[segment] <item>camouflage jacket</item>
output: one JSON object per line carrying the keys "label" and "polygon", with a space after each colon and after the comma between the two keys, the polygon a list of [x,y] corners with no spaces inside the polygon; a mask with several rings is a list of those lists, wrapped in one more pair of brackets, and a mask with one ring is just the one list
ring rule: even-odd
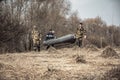
{"label": "camouflage jacket", "polygon": [[38,32],[40,31],[38,31],[34,29],[33,29],[31,33],[32,35],[33,44],[34,43],[39,43],[37,42],[41,41],[42,35]]}
{"label": "camouflage jacket", "polygon": [[85,34],[86,36],[86,30],[82,27],[83,28],[77,29],[76,34],[76,38],[83,38],[84,36]]}

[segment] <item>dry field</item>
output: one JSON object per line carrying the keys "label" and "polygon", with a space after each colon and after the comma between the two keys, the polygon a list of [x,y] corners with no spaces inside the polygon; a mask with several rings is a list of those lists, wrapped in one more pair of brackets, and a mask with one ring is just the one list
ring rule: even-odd
{"label": "dry field", "polygon": [[[119,80],[120,78],[117,78],[114,74],[112,77],[106,73],[115,68],[119,65],[120,65],[120,57],[109,57],[105,58],[101,56],[103,52],[104,49],[93,49],[88,47],[86,48],[79,48],[75,47],[73,48],[68,48],[58,49],[50,48],[48,51],[34,52],[18,53],[14,53],[10,54],[10,53],[0,55],[0,80],[107,80],[109,77],[109,80]],[[118,48],[114,49],[119,56],[120,56],[120,49],[116,49]],[[120,67],[118,72],[117,75],[120,76]]]}

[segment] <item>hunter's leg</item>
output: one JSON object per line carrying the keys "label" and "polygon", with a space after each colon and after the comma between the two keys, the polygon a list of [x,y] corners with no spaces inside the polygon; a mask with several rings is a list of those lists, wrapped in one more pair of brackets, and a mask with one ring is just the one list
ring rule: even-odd
{"label": "hunter's leg", "polygon": [[48,45],[46,49],[47,50],[51,47]]}

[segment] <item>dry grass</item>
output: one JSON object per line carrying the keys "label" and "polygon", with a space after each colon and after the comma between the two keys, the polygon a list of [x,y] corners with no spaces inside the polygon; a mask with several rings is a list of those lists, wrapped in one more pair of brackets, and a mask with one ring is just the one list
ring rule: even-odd
{"label": "dry grass", "polygon": [[106,47],[106,48],[101,55],[102,57],[107,58],[119,58],[119,56],[115,50],[111,47]]}
{"label": "dry grass", "polygon": [[83,55],[77,55],[79,54],[73,56],[73,58],[74,58],[76,63],[86,63],[87,62],[84,57]]}
{"label": "dry grass", "polygon": [[120,80],[120,65],[113,67],[111,70],[107,71],[102,79],[105,80]]}
{"label": "dry grass", "polygon": [[51,47],[48,49],[48,53],[57,53],[55,54],[61,53],[54,48],[55,47]]}
{"label": "dry grass", "polygon": [[[97,51],[93,51],[89,52],[87,50],[79,48],[76,49],[78,50],[73,50],[73,48],[63,48],[65,49],[61,49],[53,51],[49,51],[33,52],[25,53],[5,54],[1,54],[0,57],[0,80],[94,80],[92,79],[100,80],[101,75],[102,76],[108,71],[115,66],[119,64],[120,64],[119,59],[105,59],[99,56],[102,52],[102,50]],[[75,61],[79,63],[77,63],[73,62]],[[120,51],[117,52],[120,53]],[[88,61],[87,62],[87,63],[84,62]],[[92,53],[94,54],[89,54]],[[86,64],[83,64],[84,63]]]}
{"label": "dry grass", "polygon": [[86,45],[85,48],[89,51],[98,51],[99,49],[94,45]]}

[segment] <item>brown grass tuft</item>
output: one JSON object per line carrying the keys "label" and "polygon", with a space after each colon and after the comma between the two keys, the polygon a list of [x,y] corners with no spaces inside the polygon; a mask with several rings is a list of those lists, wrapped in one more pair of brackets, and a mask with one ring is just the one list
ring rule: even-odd
{"label": "brown grass tuft", "polygon": [[98,48],[94,45],[86,45],[85,48],[89,51],[98,51]]}
{"label": "brown grass tuft", "polygon": [[120,65],[119,65],[115,67],[105,73],[105,75],[102,80],[120,80]]}
{"label": "brown grass tuft", "polygon": [[86,61],[83,55],[75,55],[74,58],[76,63],[86,63]]}
{"label": "brown grass tuft", "polygon": [[53,47],[51,47],[48,49],[48,53],[59,53],[61,52],[57,51],[57,49]]}
{"label": "brown grass tuft", "polygon": [[102,57],[107,58],[118,58],[119,56],[116,51],[112,48],[110,47],[106,47],[106,48],[101,55]]}
{"label": "brown grass tuft", "polygon": [[41,77],[41,80],[64,80],[62,79],[66,80],[69,80],[70,78],[68,77],[70,77],[68,72],[60,70],[54,69],[47,69],[49,70],[45,71]]}

